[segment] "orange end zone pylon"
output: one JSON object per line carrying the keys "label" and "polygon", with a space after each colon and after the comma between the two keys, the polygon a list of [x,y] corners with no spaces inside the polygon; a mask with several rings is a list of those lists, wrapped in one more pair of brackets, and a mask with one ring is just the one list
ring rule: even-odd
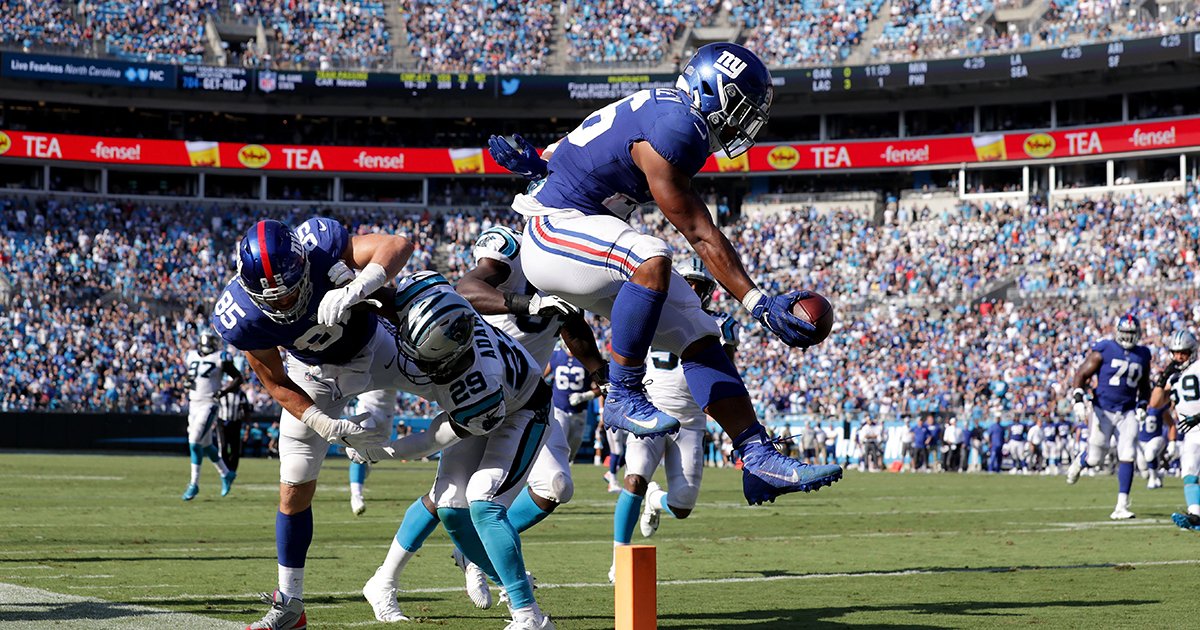
{"label": "orange end zone pylon", "polygon": [[655,547],[646,545],[628,545],[616,547],[615,618],[615,630],[657,630],[656,555]]}

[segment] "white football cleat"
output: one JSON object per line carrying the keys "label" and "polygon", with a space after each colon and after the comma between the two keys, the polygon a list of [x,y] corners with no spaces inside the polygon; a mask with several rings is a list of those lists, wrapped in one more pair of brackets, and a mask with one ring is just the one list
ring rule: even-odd
{"label": "white football cleat", "polygon": [[[640,520],[640,531],[644,537],[649,538],[655,534],[660,524],[661,508],[655,505],[650,501],[646,500]],[[661,491],[661,486],[656,482],[651,481],[648,485],[646,495],[647,498],[656,491]]]}
{"label": "white football cleat", "polygon": [[398,605],[395,587],[391,586],[388,579],[380,573],[382,567],[364,586],[362,590],[365,597],[372,607],[377,620],[383,622],[394,622],[409,621],[409,618],[404,615]]}
{"label": "white football cleat", "polygon": [[1135,514],[1129,510],[1125,505],[1118,505],[1110,515],[1110,520],[1126,520],[1135,518]]}
{"label": "white football cleat", "polygon": [[615,584],[616,579],[615,566],[615,560],[614,563],[610,568],[608,575],[608,581]]}
{"label": "white football cleat", "polygon": [[524,622],[519,622],[515,620],[510,620],[509,624],[505,626],[504,630],[556,630],[548,615],[542,614],[540,620],[531,620]]}
{"label": "white football cleat", "polygon": [[365,511],[366,507],[364,499],[361,495],[355,495],[351,494],[351,505],[352,511],[355,516],[361,516]]}
{"label": "white football cleat", "polygon": [[1077,482],[1082,470],[1082,466],[1077,459],[1072,462],[1067,471],[1066,476],[1066,480],[1068,484],[1074,484]]}
{"label": "white football cleat", "polygon": [[470,599],[477,608],[487,609],[492,606],[492,596],[488,586],[488,578],[479,566],[467,559],[456,547],[452,554],[455,564],[464,572],[466,583],[466,589]]}

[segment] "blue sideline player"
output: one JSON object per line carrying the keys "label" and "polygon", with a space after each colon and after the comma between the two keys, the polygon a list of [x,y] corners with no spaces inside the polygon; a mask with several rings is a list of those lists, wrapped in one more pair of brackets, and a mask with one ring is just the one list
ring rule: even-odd
{"label": "blue sideline player", "polygon": [[[215,303],[211,324],[228,343],[243,351],[263,386],[283,409],[280,422],[280,500],[276,523],[279,589],[262,597],[272,608],[246,630],[299,630],[307,626],[303,597],[305,563],[313,532],[312,502],[319,473],[331,441],[346,444],[347,437],[373,441],[387,438],[372,429],[378,424],[389,430],[394,411],[392,403],[348,420],[337,419],[347,401],[363,392],[391,389],[413,390],[413,386],[394,366],[399,355],[393,335],[371,311],[350,309],[396,276],[411,255],[414,246],[403,236],[379,234],[352,236],[344,226],[329,218],[312,218],[293,230],[279,221],[261,221],[251,227],[238,246],[238,272]],[[343,267],[359,270],[355,278],[338,288]]]}
{"label": "blue sideline player", "polygon": [[[1117,443],[1119,493],[1116,507],[1109,517],[1114,520],[1132,519],[1136,516],[1129,508],[1129,494],[1134,474],[1138,428],[1146,414],[1151,392],[1150,369],[1151,355],[1148,348],[1139,344],[1141,333],[1140,323],[1133,314],[1127,314],[1117,319],[1114,339],[1105,339],[1096,343],[1073,377],[1073,412],[1078,420],[1090,422],[1086,454],[1074,459],[1067,472],[1067,483],[1075,484],[1084,467],[1095,467],[1102,464],[1109,449],[1110,440],[1115,434]],[[1093,376],[1098,377],[1089,419],[1084,391]]]}
{"label": "blue sideline player", "polygon": [[[645,538],[655,534],[664,513],[679,520],[687,518],[696,505],[704,471],[703,448],[707,417],[691,396],[678,356],[653,349],[647,372],[647,390],[654,405],[680,420],[681,430],[676,434],[644,439],[626,438],[626,477],[614,513],[614,557],[616,547],[630,544],[634,527],[641,510],[640,531]],[[726,313],[712,312],[709,308],[716,285],[698,257],[691,257],[676,269],[697,294],[706,313],[714,319],[721,331],[722,347],[732,364],[735,360],[740,325]],[[664,462],[667,490],[652,480],[660,461]],[[609,582],[615,582],[615,558],[609,573]]]}
{"label": "blue sideline player", "polygon": [[[240,387],[245,380],[228,353],[220,349],[217,336],[210,330],[200,331],[197,348],[188,351],[185,358],[189,384],[188,442],[191,465],[191,479],[182,499],[188,502],[197,496],[203,456],[207,455],[217,469],[222,481],[221,497],[228,495],[237,473],[229,469],[220,454],[214,439],[217,423],[218,401]],[[230,376],[230,382],[222,387],[223,376]]]}
{"label": "blue sideline player", "polygon": [[671,268],[672,249],[661,239],[635,231],[625,220],[638,205],[655,201],[665,216],[686,238],[717,281],[742,303],[760,323],[790,347],[813,346],[814,327],[789,312],[803,292],[769,297],[752,283],[729,240],[719,231],[691,181],[712,154],[721,151],[733,158],[747,151],[767,119],[772,97],[772,76],[755,53],[735,44],[717,43],[700,48],[681,74],[676,87],[641,91],[596,111],[559,143],[548,163],[523,139],[514,138],[520,148],[497,136],[489,142],[492,155],[501,165],[536,182],[527,194],[517,194],[512,207],[529,219],[521,244],[528,278],[538,288],[613,321],[612,357],[609,363],[610,389],[603,414],[606,425],[646,438],[679,430],[679,422],[650,404],[643,382],[650,345],[680,357],[689,387],[697,403],[733,437],[733,446],[744,463],[744,493],[751,504],[769,501],[784,493],[814,490],[840,479],[841,467],[805,465],[779,454],[756,417],[744,383],[721,347],[718,325],[702,309],[698,297]]}

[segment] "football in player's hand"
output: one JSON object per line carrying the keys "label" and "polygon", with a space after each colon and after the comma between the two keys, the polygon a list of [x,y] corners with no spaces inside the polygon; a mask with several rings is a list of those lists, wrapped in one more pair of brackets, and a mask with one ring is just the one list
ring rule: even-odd
{"label": "football in player's hand", "polygon": [[827,299],[814,292],[808,292],[808,297],[802,298],[793,303],[791,310],[792,314],[798,318],[811,324],[816,328],[816,332],[812,335],[814,345],[820,343],[826,339],[830,332],[835,320],[833,307]]}

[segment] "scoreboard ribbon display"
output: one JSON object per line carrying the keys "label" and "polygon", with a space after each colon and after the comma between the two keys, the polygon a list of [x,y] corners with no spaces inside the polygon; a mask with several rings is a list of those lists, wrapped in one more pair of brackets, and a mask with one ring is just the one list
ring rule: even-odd
{"label": "scoreboard ribbon display", "polygon": [[[1200,117],[1057,130],[931,138],[757,145],[733,160],[714,154],[701,170],[705,173],[753,173],[766,174],[795,171],[897,168],[1095,156],[1200,147]],[[344,173],[377,173],[405,175],[508,175],[483,148],[441,149],[246,144],[224,142],[133,139],[10,131],[0,131],[0,158],[19,158],[114,165],[128,164],[149,166],[214,168],[249,171],[294,171]]]}

